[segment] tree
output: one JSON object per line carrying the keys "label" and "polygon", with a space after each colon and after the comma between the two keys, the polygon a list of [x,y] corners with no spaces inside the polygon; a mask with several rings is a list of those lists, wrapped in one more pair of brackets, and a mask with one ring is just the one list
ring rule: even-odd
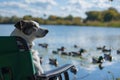
{"label": "tree", "polygon": [[91,12],[86,12],[87,17],[86,20],[89,21],[102,21],[102,19],[101,12],[95,11],[89,11]]}
{"label": "tree", "polygon": [[32,16],[30,15],[27,15],[23,16],[23,19],[26,20],[31,20],[32,18]]}
{"label": "tree", "polygon": [[104,11],[103,11],[102,15],[103,13],[103,19],[106,23],[107,22],[114,20],[119,20],[119,14],[117,10],[113,8],[109,8],[108,10]]}
{"label": "tree", "polygon": [[41,24],[44,24],[44,20],[43,19],[38,17],[34,17],[33,20]]}
{"label": "tree", "polygon": [[79,17],[74,17],[73,20],[73,24],[76,25],[80,25],[80,24],[82,21],[83,20]]}
{"label": "tree", "polygon": [[63,19],[68,20],[72,21],[73,20],[73,16],[71,15],[69,15]]}
{"label": "tree", "polygon": [[14,23],[18,21],[19,20],[21,19],[19,18],[18,17],[14,15],[14,17],[13,15],[10,19],[10,23]]}
{"label": "tree", "polygon": [[48,20],[53,20],[54,22],[57,18],[57,16],[51,15],[48,17]]}

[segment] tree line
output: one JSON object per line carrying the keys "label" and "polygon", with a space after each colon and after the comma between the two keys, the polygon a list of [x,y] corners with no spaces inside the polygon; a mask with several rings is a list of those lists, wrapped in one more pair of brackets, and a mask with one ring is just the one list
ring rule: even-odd
{"label": "tree line", "polygon": [[21,17],[14,16],[8,17],[6,17],[0,16],[0,24],[13,24],[20,20],[32,20],[36,21],[41,24],[45,24],[48,25],[46,24],[57,25],[72,25],[87,26],[111,26],[120,27],[120,13],[114,8],[109,8],[108,10],[100,11],[90,11],[86,12],[86,16],[88,16],[84,19],[83,19],[80,17],[74,17],[71,15],[69,15],[65,17],[61,17],[53,15],[51,15],[46,19],[39,17],[34,17],[30,15],[26,15],[21,18]]}
{"label": "tree line", "polygon": [[100,11],[92,11],[86,12],[87,17],[86,18],[84,21],[86,24],[87,25],[92,25],[96,26],[94,25],[99,26],[111,26],[120,27],[120,13],[114,8],[109,8],[108,10]]}

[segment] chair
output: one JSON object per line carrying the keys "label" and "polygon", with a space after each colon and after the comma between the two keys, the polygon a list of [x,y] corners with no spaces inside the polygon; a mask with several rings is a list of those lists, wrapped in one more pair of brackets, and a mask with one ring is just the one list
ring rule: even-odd
{"label": "chair", "polygon": [[31,54],[32,54],[27,45],[26,41],[20,37],[8,36],[1,36],[0,39],[0,80],[55,80],[57,78],[60,80],[62,80],[63,79],[61,75],[63,74],[65,80],[69,80],[69,77],[68,70],[72,69],[74,66],[75,65],[67,64],[66,64],[53,70],[45,72],[45,73],[40,75],[40,76],[35,75],[36,72],[34,67]]}

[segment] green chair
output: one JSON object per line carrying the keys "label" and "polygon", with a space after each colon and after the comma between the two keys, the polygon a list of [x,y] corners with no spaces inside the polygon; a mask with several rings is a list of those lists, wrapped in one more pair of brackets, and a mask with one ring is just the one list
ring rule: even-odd
{"label": "green chair", "polygon": [[62,78],[61,74],[64,74],[65,76],[64,80],[69,80],[68,70],[73,68],[74,66],[70,64],[65,64],[67,65],[62,66],[50,71],[48,71],[43,74],[39,76],[36,76],[35,73],[36,73],[33,63],[31,54],[32,54],[27,45],[25,40],[19,37],[9,36],[11,37],[7,36],[1,36],[0,39],[0,80],[54,80],[56,77],[60,79],[58,80],[62,80]]}

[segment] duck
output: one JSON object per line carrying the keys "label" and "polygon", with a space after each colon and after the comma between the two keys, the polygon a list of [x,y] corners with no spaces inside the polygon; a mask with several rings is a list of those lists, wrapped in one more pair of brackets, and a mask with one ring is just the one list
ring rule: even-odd
{"label": "duck", "polygon": [[61,55],[65,55],[69,56],[71,55],[67,52],[63,51],[62,50]]}
{"label": "duck", "polygon": [[82,48],[77,52],[73,51],[72,53],[71,51],[72,56],[82,56],[83,53],[87,51],[86,50]]}
{"label": "duck", "polygon": [[48,48],[48,44],[46,43],[39,43],[38,45],[42,47],[43,48]]}
{"label": "duck", "polygon": [[70,70],[72,73],[77,74],[78,70],[74,65]]}
{"label": "duck", "polygon": [[112,57],[110,52],[109,54],[104,54],[104,59],[111,62],[112,61]]}
{"label": "duck", "polygon": [[106,48],[105,44],[103,47],[97,47],[97,50],[101,50],[103,52],[111,52],[111,49],[106,49]]}
{"label": "duck", "polygon": [[78,48],[78,44],[77,46],[75,43],[74,48]]}
{"label": "duck", "polygon": [[99,58],[92,57],[92,63],[94,64],[99,63],[103,63],[103,59],[105,59],[101,56],[99,56]]}
{"label": "duck", "polygon": [[60,52],[53,50],[52,53],[54,54],[58,54]]}
{"label": "duck", "polygon": [[101,71],[104,67],[102,66],[102,62],[101,64],[100,62],[98,66]]}
{"label": "duck", "polygon": [[97,50],[101,50],[105,49],[106,46],[105,45],[102,47],[97,47]]}
{"label": "duck", "polygon": [[64,51],[65,49],[65,47],[63,45],[62,47],[57,49],[57,51]]}
{"label": "duck", "polygon": [[57,59],[53,58],[49,58],[49,64],[54,66],[57,67],[58,66],[58,62]]}
{"label": "duck", "polygon": [[41,66],[43,62],[43,58],[41,57],[40,57],[40,62]]}
{"label": "duck", "polygon": [[117,54],[120,54],[120,50],[117,50]]}

